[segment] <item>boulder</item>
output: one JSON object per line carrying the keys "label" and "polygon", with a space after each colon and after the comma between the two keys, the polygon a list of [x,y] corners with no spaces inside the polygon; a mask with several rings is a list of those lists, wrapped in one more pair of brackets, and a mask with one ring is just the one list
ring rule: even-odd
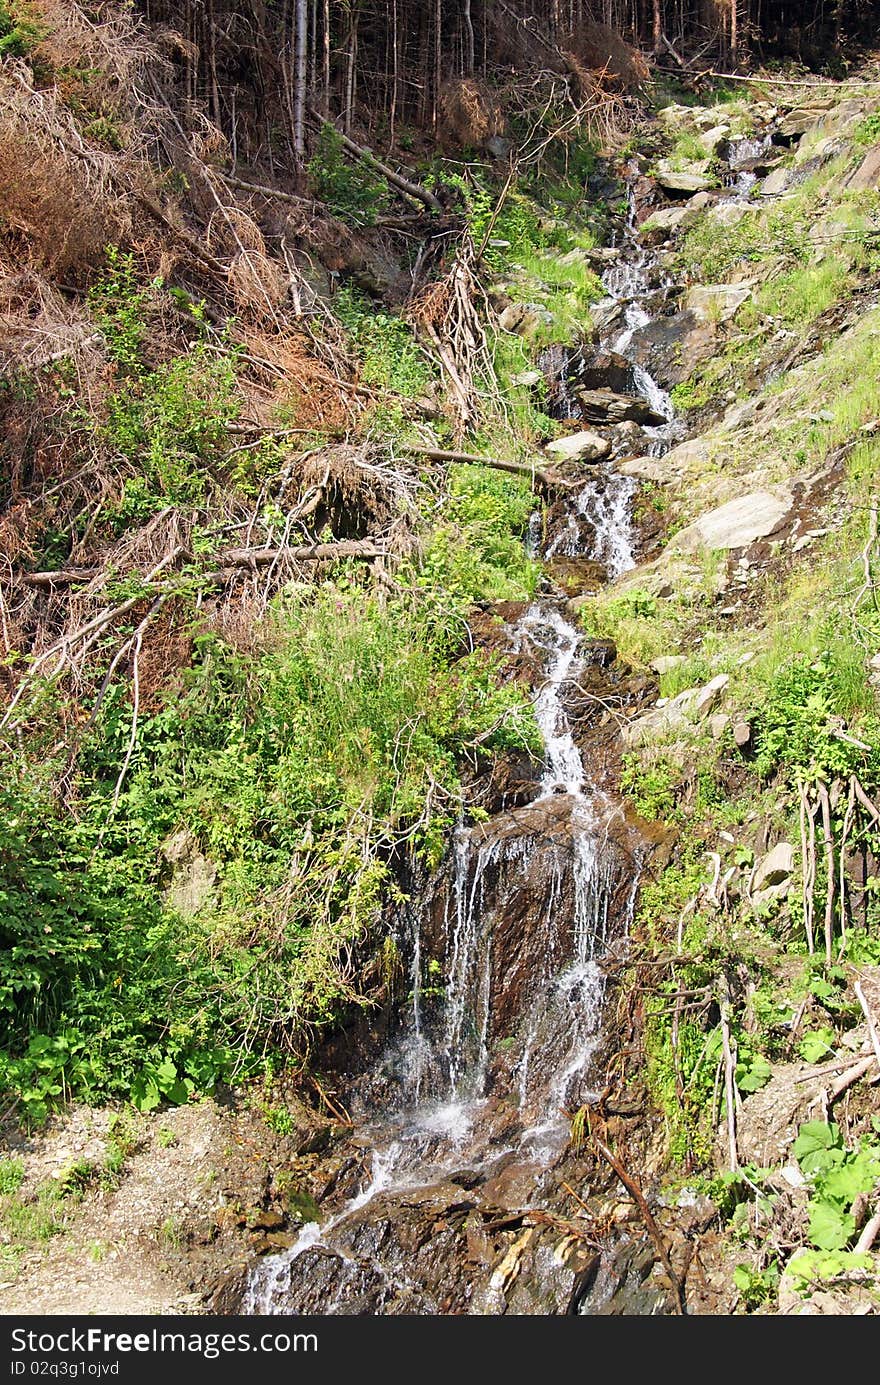
{"label": "boulder", "polygon": [[759,212],[760,208],[757,204],[748,202],[731,202],[723,201],[715,204],[707,214],[716,223],[722,226],[729,226],[738,224],[750,215]]}
{"label": "boulder", "polygon": [[762,196],[775,196],[785,191],[791,178],[792,169],[788,167],[781,166],[772,170],[760,185],[760,192]]}
{"label": "boulder", "polygon": [[811,130],[819,126],[822,120],[822,115],[820,111],[814,108],[803,108],[794,110],[783,116],[777,127],[777,135],[787,141],[799,138]]}
{"label": "boulder", "polygon": [[573,391],[588,421],[613,424],[630,420],[646,426],[659,426],[666,422],[665,417],[653,410],[646,401],[635,396],[620,393],[606,389],[588,389],[577,386]]}
{"label": "boulder", "polygon": [[737,720],[733,727],[733,733],[734,743],[740,751],[746,751],[751,748],[752,736],[752,727],[749,721],[742,720]]}
{"label": "boulder", "polygon": [[794,848],[788,841],[780,841],[757,862],[752,873],[750,888],[753,892],[768,886],[776,886],[789,881],[794,869]]}
{"label": "boulder", "polygon": [[685,300],[686,307],[701,321],[724,322],[732,318],[751,295],[753,280],[748,280],[734,284],[706,285],[695,285],[688,290]]}
{"label": "boulder", "polygon": [[608,456],[611,450],[611,443],[593,431],[585,430],[552,441],[545,446],[544,451],[557,462],[570,461],[596,461]]}
{"label": "boulder", "polygon": [[655,180],[666,191],[675,192],[694,193],[708,190],[714,186],[716,181],[708,169],[708,164],[693,163],[684,169],[674,169],[661,160]]}
{"label": "boulder", "polygon": [[662,484],[670,479],[669,467],[665,466],[663,459],[650,456],[640,456],[621,461],[617,467],[618,473],[638,479]]}
{"label": "boulder", "polygon": [[864,159],[857,169],[849,175],[844,185],[850,191],[866,190],[880,186],[880,143],[869,150]]}
{"label": "boulder", "polygon": [[669,546],[685,552],[695,552],[702,548],[713,550],[728,550],[744,547],[772,533],[790,511],[793,501],[790,490],[780,487],[776,494],[768,490],[755,492],[731,501],[705,514],[675,535]]}
{"label": "boulder", "polygon": [[575,389],[598,390],[610,390],[617,393],[629,394],[633,386],[634,373],[632,363],[623,356],[612,351],[586,349],[577,353],[570,359],[567,374]]}
{"label": "boulder", "polygon": [[674,231],[693,222],[695,213],[690,207],[671,208],[662,208],[654,213],[640,226],[639,237],[645,244],[657,244],[668,239]]}
{"label": "boulder", "polygon": [[705,719],[718,703],[729,681],[728,675],[719,675],[705,686],[685,690],[677,696],[634,720],[622,729],[622,740],[625,748],[632,748],[665,738],[691,724]]}
{"label": "boulder", "polygon": [[659,656],[651,662],[651,667],[661,676],[667,673],[685,661],[685,656],[681,655],[668,655],[666,656]]}
{"label": "boulder", "polygon": [[728,124],[717,124],[704,131],[697,137],[701,146],[710,157],[714,157],[722,152],[729,139],[731,131]]}

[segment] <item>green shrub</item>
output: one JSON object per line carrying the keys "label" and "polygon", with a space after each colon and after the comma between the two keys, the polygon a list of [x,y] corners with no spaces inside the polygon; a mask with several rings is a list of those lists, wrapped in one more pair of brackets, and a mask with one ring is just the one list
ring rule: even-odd
{"label": "green shrub", "polygon": [[425,393],[432,381],[432,371],[406,323],[392,314],[376,310],[365,295],[346,285],[334,297],[334,311],[347,330],[355,347],[363,362],[361,374],[365,383],[380,386],[410,399]]}
{"label": "green shrub", "polygon": [[388,191],[384,180],[370,163],[361,157],[353,162],[345,157],[342,138],[332,125],[324,123],[319,135],[315,152],[308,165],[308,172],[316,194],[337,217],[351,225],[358,226],[372,225],[388,204]]}

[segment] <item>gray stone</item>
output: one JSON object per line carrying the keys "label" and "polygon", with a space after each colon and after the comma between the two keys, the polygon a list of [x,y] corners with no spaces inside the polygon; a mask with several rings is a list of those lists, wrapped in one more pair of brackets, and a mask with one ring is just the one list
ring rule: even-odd
{"label": "gray stone", "polygon": [[161,853],[172,869],[171,881],[165,893],[167,904],[185,917],[193,916],[213,903],[217,878],[217,869],[213,862],[201,853],[197,839],[187,828],[183,828],[166,839],[161,848]]}
{"label": "gray stone", "polygon": [[681,655],[668,655],[666,656],[659,656],[651,662],[651,667],[661,676],[675,668],[685,661],[685,656]]}
{"label": "gray stone", "polygon": [[770,172],[760,185],[760,192],[762,196],[775,196],[785,191],[791,178],[792,169],[781,165]]}
{"label": "gray stone", "polygon": [[662,705],[637,718],[622,729],[621,737],[625,747],[632,748],[665,738],[677,732],[688,725],[705,719],[717,704],[729,681],[728,675],[719,675],[704,687],[687,689]]}
{"label": "gray stone", "polygon": [[752,728],[750,723],[746,721],[740,720],[734,723],[733,732],[734,742],[738,749],[743,750],[747,749],[750,745],[752,738]]}
{"label": "gray stone", "polygon": [[708,512],[675,535],[670,545],[683,552],[695,552],[702,548],[713,550],[727,550],[744,547],[774,531],[791,509],[792,499],[790,491],[780,487],[777,494],[768,490],[755,492],[739,498]]}
{"label": "gray stone", "polygon": [[818,159],[821,164],[825,164],[842,152],[845,147],[844,143],[838,136],[826,136],[814,143],[810,142],[809,147],[804,141],[799,147],[793,160],[796,167],[808,160]]}
{"label": "gray stone", "polygon": [[794,869],[794,848],[788,841],[780,841],[757,862],[753,870],[750,882],[750,891],[754,893],[770,886],[777,886],[787,883],[790,879]]}
{"label": "gray stone", "polygon": [[543,372],[539,370],[527,370],[511,377],[511,383],[515,385],[526,387],[534,387],[546,379]]}
{"label": "gray stone", "polygon": [[654,213],[639,227],[639,237],[646,243],[654,244],[669,238],[675,230],[693,222],[695,214],[689,207],[672,208],[662,208]]}
{"label": "gray stone", "polygon": [[853,191],[869,189],[880,186],[880,143],[869,151],[860,165],[847,179],[844,185],[847,189]]}
{"label": "gray stone", "polygon": [[778,127],[778,132],[783,138],[792,139],[802,136],[819,125],[822,118],[821,114],[816,108],[803,108],[791,111],[780,120]]}
{"label": "gray stone", "polygon": [[544,451],[558,461],[595,461],[608,456],[611,450],[610,442],[594,432],[585,430],[554,440],[546,445]]}
{"label": "gray stone", "polygon": [[731,133],[729,124],[717,124],[702,132],[698,137],[699,142],[701,146],[709,156],[714,156],[719,154],[727,142]]}
{"label": "gray stone", "polygon": [[699,165],[692,165],[688,168],[683,170],[676,170],[665,168],[661,164],[656,177],[657,183],[666,190],[677,192],[689,192],[693,193],[708,190],[715,185],[715,180],[708,170]]}
{"label": "gray stone", "polygon": [[747,202],[731,202],[721,201],[712,206],[707,214],[716,223],[723,226],[728,226],[737,224],[760,210],[758,204]]}
{"label": "gray stone", "polygon": [[602,423],[618,423],[630,421],[649,426],[660,426],[666,421],[662,415],[654,411],[646,401],[635,396],[621,393],[607,389],[595,389],[575,388],[574,392],[587,420]]}
{"label": "gray stone", "polygon": [[729,724],[730,719],[727,713],[720,713],[710,717],[709,722],[711,734],[714,740],[720,740]]}
{"label": "gray stone", "polygon": [[616,468],[621,474],[656,483],[662,483],[669,480],[669,470],[664,465],[662,459],[649,456],[640,456],[621,461]]}
{"label": "gray stone", "polygon": [[707,285],[695,285],[688,290],[685,300],[685,305],[699,320],[713,322],[722,322],[730,320],[751,295],[753,281],[748,280],[733,284]]}

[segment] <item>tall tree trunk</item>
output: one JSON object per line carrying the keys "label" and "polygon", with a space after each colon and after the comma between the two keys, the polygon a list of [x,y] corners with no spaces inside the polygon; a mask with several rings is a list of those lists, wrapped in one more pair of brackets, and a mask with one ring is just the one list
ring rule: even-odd
{"label": "tall tree trunk", "polygon": [[308,0],[295,0],[295,47],[293,109],[293,134],[294,150],[298,159],[302,159],[305,147],[305,112],[308,38]]}
{"label": "tall tree trunk", "polygon": [[471,13],[471,0],[462,0],[462,10],[464,39],[463,50],[463,68],[465,76],[470,77],[474,74],[475,49],[474,32]]}
{"label": "tall tree trunk", "polygon": [[322,107],[325,116],[329,117],[330,104],[331,56],[330,0],[323,0],[323,92]]}

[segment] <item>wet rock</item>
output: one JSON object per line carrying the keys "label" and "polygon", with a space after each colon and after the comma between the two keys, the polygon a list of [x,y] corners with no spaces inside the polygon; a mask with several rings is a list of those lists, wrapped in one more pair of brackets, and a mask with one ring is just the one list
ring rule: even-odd
{"label": "wet rock", "polygon": [[593,422],[618,423],[630,420],[645,426],[660,426],[666,421],[664,416],[654,411],[646,401],[635,396],[620,394],[608,389],[588,389],[576,386],[574,393],[584,413],[586,419]]}
{"label": "wet rock", "polygon": [[750,297],[754,281],[748,280],[735,284],[703,285],[693,286],[688,290],[685,300],[686,307],[701,321],[724,322],[733,317],[738,310]]}
{"label": "wet rock", "polygon": [[634,334],[632,346],[635,357],[639,364],[646,368],[662,388],[668,389],[688,377],[698,363],[708,358],[716,350],[716,332],[714,324],[702,322],[688,309],[680,313],[659,316]]}
{"label": "wet rock", "polygon": [[601,335],[607,333],[615,324],[622,322],[625,312],[625,307],[619,300],[612,298],[604,298],[590,306],[590,316],[595,334]]}
{"label": "wet rock", "polygon": [[273,1210],[261,1208],[251,1208],[246,1215],[246,1223],[251,1230],[277,1230],[285,1225],[285,1217],[280,1213]]}
{"label": "wet rock", "polygon": [[581,351],[574,354],[568,362],[567,374],[577,387],[589,390],[606,389],[626,394],[631,392],[633,381],[633,367],[628,359],[612,351]]}
{"label": "wet rock", "polygon": [[607,568],[602,563],[595,560],[575,557],[553,556],[547,564],[552,580],[560,586],[567,596],[574,597],[584,593],[598,591],[608,580]]}
{"label": "wet rock", "polygon": [[584,430],[553,441],[545,446],[544,451],[558,461],[596,461],[608,456],[611,450],[611,442],[592,431]]}
{"label": "wet rock", "polygon": [[644,436],[642,426],[631,420],[625,420],[624,422],[615,426],[611,434],[612,448],[614,456],[630,456],[641,451],[644,445]]}
{"label": "wet rock", "polygon": [[775,493],[768,490],[756,492],[740,497],[705,514],[675,535],[672,543],[678,551],[695,552],[702,548],[713,550],[728,550],[747,546],[757,539],[768,536],[778,527],[789,512],[794,501],[789,488],[779,487]]}
{"label": "wet rock", "polygon": [[479,782],[479,803],[481,808],[491,816],[524,806],[537,796],[543,766],[527,752],[508,751],[494,755],[489,780]]}

